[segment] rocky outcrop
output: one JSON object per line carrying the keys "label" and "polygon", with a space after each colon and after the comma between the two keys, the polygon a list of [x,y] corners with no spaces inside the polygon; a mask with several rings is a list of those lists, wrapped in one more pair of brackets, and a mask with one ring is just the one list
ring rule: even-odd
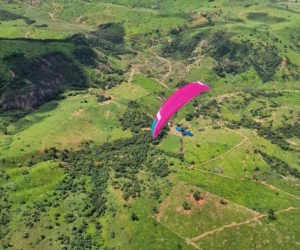
{"label": "rocky outcrop", "polygon": [[39,6],[41,5],[41,1],[39,0],[27,0],[28,4],[32,5],[30,6],[36,6],[34,7]]}

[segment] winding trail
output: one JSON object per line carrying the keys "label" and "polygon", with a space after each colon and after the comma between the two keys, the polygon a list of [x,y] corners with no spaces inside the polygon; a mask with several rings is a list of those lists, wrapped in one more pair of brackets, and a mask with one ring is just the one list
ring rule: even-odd
{"label": "winding trail", "polygon": [[223,127],[223,129],[233,132],[239,135],[244,137],[244,138],[241,142],[237,144],[233,147],[224,153],[216,157],[202,163],[197,166],[202,166],[206,164],[207,163],[214,161],[220,158],[222,158],[229,153],[235,149],[243,145],[249,138],[243,134],[237,131],[230,129],[226,127]]}
{"label": "winding trail", "polygon": [[[185,240],[187,244],[191,245],[197,249],[200,249],[200,247],[196,245],[196,243],[195,242],[200,240],[201,239],[206,237],[207,236],[215,234],[215,233],[223,231],[228,228],[239,227],[237,226],[246,225],[255,222],[256,222],[260,224],[262,223],[259,220],[268,216],[270,214],[260,214],[260,215],[253,217],[255,218],[244,220],[246,221],[240,222],[239,223],[233,222],[231,223],[215,229],[213,230],[207,231],[193,238],[185,238],[172,229],[170,228],[166,225],[158,220],[157,222],[175,234],[179,237]],[[275,213],[276,215],[282,213],[296,210],[300,210],[300,207],[289,207],[276,212]]]}
{"label": "winding trail", "polygon": [[[197,241],[209,235],[225,230],[226,228],[230,228],[248,224],[256,221],[259,222],[259,219],[263,218],[268,216],[268,214],[261,214],[261,215],[254,217],[256,218],[246,220],[246,221],[238,223],[234,222],[231,223],[210,231],[205,232],[196,237],[189,239],[191,238],[186,238],[186,242],[191,245],[198,249],[200,249],[195,243],[195,241]],[[230,129],[226,127],[222,127],[225,129],[229,131],[231,131],[244,137],[243,141],[239,143],[229,150],[223,154],[216,157],[212,159],[202,163],[196,166],[201,166],[209,162],[215,161],[216,160],[226,155],[232,151],[233,150],[239,147],[245,142],[249,139],[247,136],[237,131]],[[253,180],[249,180],[266,186],[271,189],[281,192],[288,196],[289,196],[298,200],[300,200],[300,197],[294,195],[286,192],[266,183]],[[213,173],[205,170],[191,168],[194,170],[219,176],[225,178],[236,179],[236,178],[229,176],[225,176],[227,175]],[[284,212],[288,212],[294,210],[299,210],[300,208],[299,208],[290,207],[285,209],[275,212],[275,214],[279,214]],[[244,179],[240,179],[244,181],[246,180]]]}
{"label": "winding trail", "polygon": [[153,46],[152,45],[149,49],[149,51],[153,54],[159,59],[164,61],[168,63],[169,69],[167,73],[163,76],[162,80],[158,81],[159,82],[164,86],[170,90],[170,89],[164,82],[166,78],[170,75],[172,70],[172,66],[171,62],[167,59],[159,56],[156,52],[152,50]]}
{"label": "winding trail", "polygon": [[106,13],[110,16],[117,16],[115,15],[114,15],[109,12],[109,7],[111,6],[107,5],[106,8]]}
{"label": "winding trail", "polygon": [[[229,228],[235,227],[251,223],[260,219],[268,216],[268,214],[262,214],[252,219],[249,219],[243,222],[238,223],[234,222],[233,222],[230,224],[228,224],[214,230],[205,232],[198,236],[194,238],[185,240],[189,243],[197,241],[209,235],[211,235],[217,232],[223,231],[224,229]],[[275,214],[279,214],[284,212],[288,212],[294,210],[299,210],[300,208],[289,207],[289,208],[284,209],[277,212],[275,212]]]}
{"label": "winding trail", "polygon": [[228,176],[227,175],[214,173],[207,170],[197,169],[192,169],[194,170],[205,173],[207,173],[218,176],[225,178],[232,179],[236,179],[234,177]]}
{"label": "winding trail", "polygon": [[[167,77],[171,74],[172,70],[172,66],[171,62],[167,59],[159,56],[156,52],[152,50],[153,46],[153,45],[150,46],[150,48],[148,44],[147,44],[132,38],[124,37],[124,39],[136,42],[143,45],[148,47],[149,52],[156,56],[159,60],[162,60],[168,63],[169,69],[167,73],[163,76],[162,80],[161,80],[154,78],[152,79],[154,79],[166,88],[170,90],[171,90],[164,82]],[[114,34],[113,36],[115,36]],[[117,35],[116,37],[118,37]]]}
{"label": "winding trail", "polygon": [[58,9],[56,8],[54,0],[52,2],[52,6],[54,10],[54,13],[49,12],[49,14],[51,18],[51,19],[55,20],[56,19],[55,16],[58,11]]}
{"label": "winding trail", "polygon": [[[212,159],[196,165],[197,166],[201,166],[205,165],[205,164],[216,160],[223,157],[235,149],[242,146],[249,138],[243,134],[237,131],[224,127],[222,128],[232,132],[233,132],[244,137],[243,141],[237,144],[229,150],[222,154]],[[300,197],[294,195],[277,188],[272,185],[265,183],[267,182],[263,182],[252,180],[250,181],[255,182],[263,185],[269,187],[269,188],[285,194],[288,196],[289,196],[298,200],[300,200]],[[192,168],[192,170],[194,170],[198,171],[215,175],[220,176],[225,178],[236,179],[238,179],[234,177],[228,176],[222,174],[218,174],[210,172],[210,171]],[[240,180],[244,180],[246,179],[242,179]]]}
{"label": "winding trail", "polygon": [[145,64],[137,64],[133,66],[132,66],[130,74],[128,81],[128,83],[131,83],[136,70],[140,67],[143,66],[145,66]]}
{"label": "winding trail", "polygon": [[81,20],[81,18],[84,16],[80,15],[75,21],[76,24],[79,24]]}
{"label": "winding trail", "polygon": [[300,197],[294,195],[286,192],[277,188],[272,185],[268,184],[264,182],[260,182],[252,180],[255,182],[257,182],[266,186],[270,188],[271,189],[281,192],[289,196],[298,200],[300,200]]}
{"label": "winding trail", "polygon": [[202,61],[206,54],[204,54],[200,56],[197,60],[186,67],[186,71],[189,72],[192,68],[193,66],[197,64],[201,61]]}
{"label": "winding trail", "polygon": [[53,13],[49,12],[49,14],[52,20],[53,20],[57,19],[55,18]]}

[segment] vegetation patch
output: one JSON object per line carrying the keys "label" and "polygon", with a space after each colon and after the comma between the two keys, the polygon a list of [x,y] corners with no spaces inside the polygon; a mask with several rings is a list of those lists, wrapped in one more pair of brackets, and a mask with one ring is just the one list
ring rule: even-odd
{"label": "vegetation patch", "polygon": [[135,101],[130,101],[128,105],[128,107],[124,115],[120,120],[123,130],[125,130],[129,128],[132,132],[137,133],[143,128],[148,128],[150,125],[152,120],[151,119],[147,114],[143,112],[139,104]]}
{"label": "vegetation patch", "polygon": [[0,99],[0,107],[5,110],[10,109],[18,109],[29,110],[57,97],[65,88],[72,87],[82,88],[87,86],[85,77],[79,68],[72,61],[72,60],[62,53],[56,52],[37,57],[29,58],[25,57],[23,53],[14,53],[8,56],[4,59],[9,68],[13,72],[14,76],[1,94]]}
{"label": "vegetation patch", "polygon": [[1,9],[0,10],[0,21],[7,21],[11,20],[24,19],[25,22],[30,25],[31,24],[35,23],[37,21],[30,19],[31,18],[20,16],[22,15],[15,14],[11,12]]}
{"label": "vegetation patch", "polygon": [[247,18],[254,21],[265,23],[278,23],[283,22],[288,20],[282,17],[271,16],[267,13],[263,12],[250,12],[249,14],[248,12]]}
{"label": "vegetation patch", "polygon": [[162,149],[166,151],[173,152],[171,153],[176,153],[180,151],[181,147],[181,140],[179,136],[172,135],[168,135],[159,146]]}
{"label": "vegetation patch", "polygon": [[298,169],[296,168],[292,168],[285,162],[278,158],[273,156],[269,156],[269,155],[265,153],[260,150],[254,150],[255,153],[260,153],[263,158],[271,167],[273,169],[279,174],[285,176],[289,175],[293,176],[297,178],[300,178],[300,173]]}

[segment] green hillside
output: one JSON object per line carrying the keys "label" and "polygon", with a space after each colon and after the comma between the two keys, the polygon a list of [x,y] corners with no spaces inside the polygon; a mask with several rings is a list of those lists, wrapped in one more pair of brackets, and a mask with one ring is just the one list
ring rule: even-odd
{"label": "green hillside", "polygon": [[[300,73],[300,1],[263,0],[259,1],[197,0],[86,0],[82,1],[64,0],[0,0],[0,249],[54,249],[135,250],[146,249],[203,249],[277,249],[288,250],[300,248]],[[203,81],[213,89],[198,96],[182,108],[170,119],[171,125],[166,125],[157,139],[153,139],[150,132],[152,120],[162,103],[176,90],[191,81]],[[184,136],[175,129],[175,125],[184,127],[193,133],[193,137]]]}

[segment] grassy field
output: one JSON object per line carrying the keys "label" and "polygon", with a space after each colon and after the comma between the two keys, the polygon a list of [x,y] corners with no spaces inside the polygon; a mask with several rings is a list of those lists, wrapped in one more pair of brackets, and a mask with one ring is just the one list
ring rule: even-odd
{"label": "grassy field", "polygon": [[161,149],[175,153],[176,153],[180,151],[181,144],[181,140],[179,136],[172,135],[168,135],[168,137],[164,140],[160,146]]}
{"label": "grassy field", "polygon": [[[211,245],[211,242],[214,242],[214,249],[229,249],[237,247],[246,248],[254,248],[271,249],[275,248],[282,249],[297,249],[299,246],[299,238],[298,234],[295,234],[295,226],[299,217],[299,210],[282,211],[276,215],[277,219],[278,220],[270,222],[265,217],[258,220],[254,220],[244,224],[235,226],[213,233],[202,238],[195,242],[200,248],[205,249]],[[248,235],[248,237],[243,237],[244,235]]]}
{"label": "grassy field", "polygon": [[[30,202],[37,201],[41,201],[46,198],[49,193],[54,189],[60,180],[64,177],[63,170],[56,167],[56,163],[52,162],[43,162],[33,166],[29,169],[29,168],[25,166],[15,169],[11,169],[6,172],[13,180],[13,182],[6,182],[7,185],[13,186],[14,192],[11,198],[12,202],[17,203],[21,201]],[[24,171],[28,171],[28,174],[24,175]]]}
{"label": "grassy field", "polygon": [[76,149],[82,142],[92,140],[96,142],[104,142],[108,140],[130,136],[130,131],[123,131],[119,126],[118,118],[125,110],[125,106],[121,104],[115,99],[104,104],[98,103],[95,96],[91,95],[79,95],[75,97],[71,97],[59,102],[53,101],[42,106],[38,109],[8,127],[8,135],[0,135],[8,143],[1,145],[1,158],[12,157],[17,157],[29,153],[42,150],[49,147],[66,148],[72,148]]}
{"label": "grassy field", "polygon": [[[257,216],[255,212],[251,210],[230,202],[226,205],[222,205],[220,202],[221,198],[195,186],[189,185],[182,182],[178,182],[170,194],[160,205],[159,213],[155,216],[157,221],[179,234],[182,237],[190,239],[202,234],[202,233],[221,227],[234,221],[238,223]],[[201,194],[202,198],[198,202],[194,199],[193,194],[197,189]],[[190,209],[184,211],[183,204],[186,200]]]}
{"label": "grassy field", "polygon": [[[220,176],[214,175],[210,173],[195,170],[193,171],[181,171],[177,178],[178,180],[186,182],[192,185],[195,185],[217,195],[243,206],[261,213],[267,213],[269,209],[273,209],[277,211],[290,207],[295,207],[299,206],[299,200],[291,197],[283,193],[276,194],[277,192],[259,183],[249,181],[233,179]],[[251,189],[251,192],[247,191]]]}
{"label": "grassy field", "polygon": [[202,163],[218,156],[220,156],[231,148],[235,145],[242,141],[241,136],[234,133],[230,131],[225,130],[213,129],[212,127],[208,127],[204,131],[198,132],[197,130],[193,131],[195,135],[191,138],[186,137],[183,141],[183,150],[185,154],[185,159],[189,162],[196,164]]}

